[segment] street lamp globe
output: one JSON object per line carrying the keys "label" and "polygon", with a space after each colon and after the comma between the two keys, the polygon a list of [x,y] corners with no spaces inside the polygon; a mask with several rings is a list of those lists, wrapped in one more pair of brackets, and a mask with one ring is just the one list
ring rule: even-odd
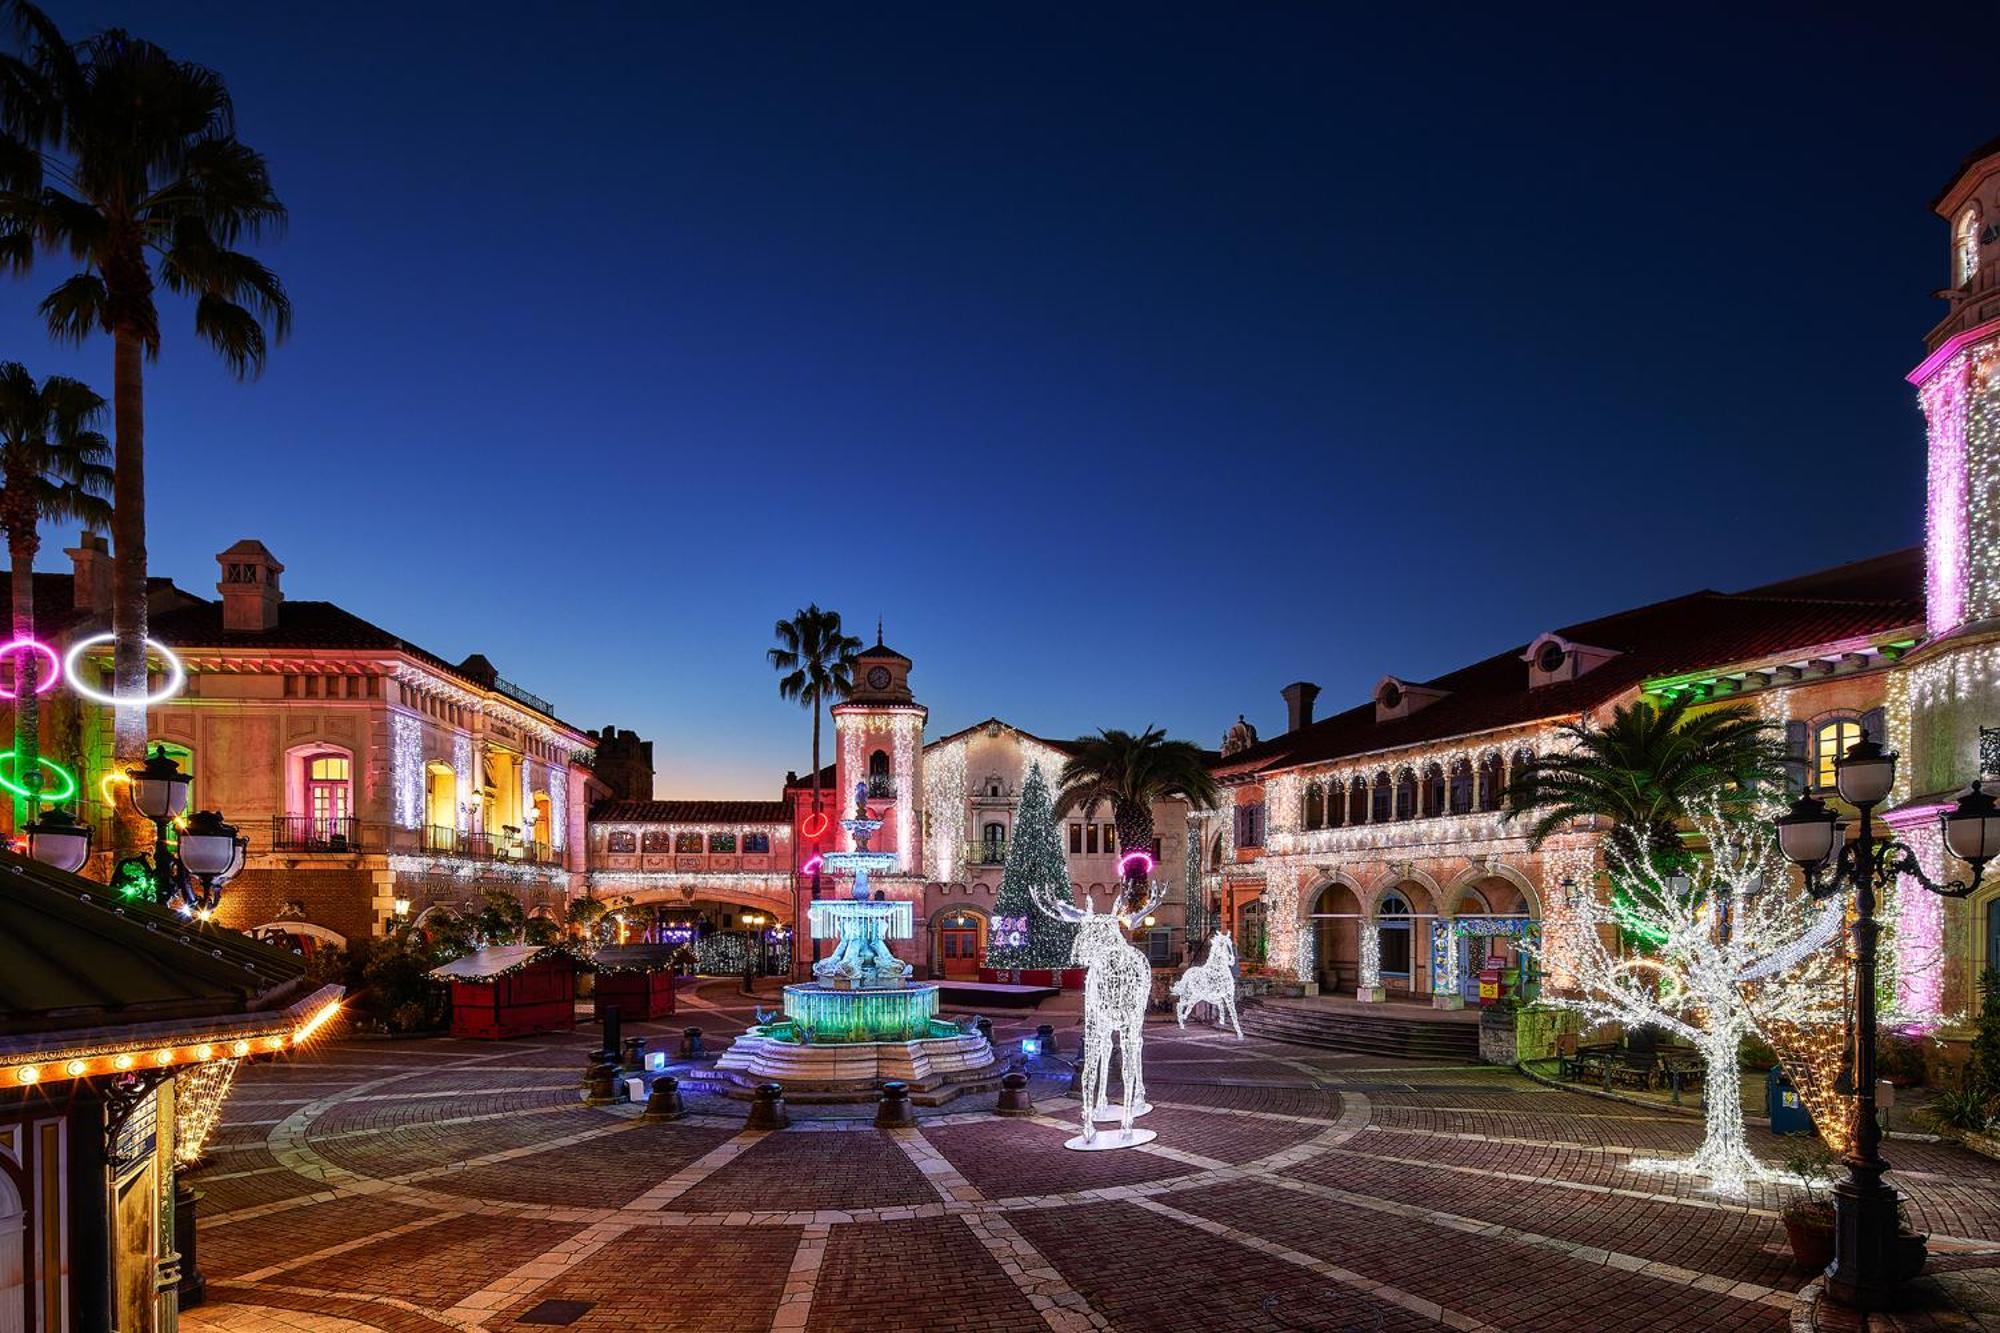
{"label": "street lamp globe", "polygon": [[1824,803],[1810,793],[1803,793],[1787,812],[1775,820],[1780,850],[1792,864],[1810,868],[1823,864],[1832,852],[1835,840],[1836,816]]}
{"label": "street lamp globe", "polygon": [[235,839],[235,850],[229,867],[220,875],[216,877],[217,888],[233,880],[243,869],[247,856],[248,838],[240,836]]}
{"label": "street lamp globe", "polygon": [[199,811],[191,817],[179,840],[179,856],[188,873],[205,882],[211,882],[229,871],[237,856],[237,830],[225,822],[218,811]]}
{"label": "street lamp globe", "polygon": [[1947,847],[1954,856],[1972,866],[1977,880],[1984,865],[2000,852],[2000,802],[1984,791],[1981,781],[1975,781],[1950,812],[1942,817],[1944,839]]}
{"label": "street lamp globe", "polygon": [[170,820],[177,817],[187,809],[190,792],[191,776],[180,772],[178,765],[160,747],[156,747],[142,766],[128,771],[130,795],[134,805],[143,816],[156,822]]}
{"label": "street lamp globe", "polygon": [[25,826],[29,857],[64,872],[76,872],[88,857],[92,831],[87,826],[79,823],[64,809],[55,808],[44,812],[39,818]]}
{"label": "street lamp globe", "polygon": [[1863,732],[1862,737],[1835,761],[1836,789],[1842,799],[1858,807],[1877,804],[1887,797],[1894,784],[1898,756],[1894,752],[1886,751]]}

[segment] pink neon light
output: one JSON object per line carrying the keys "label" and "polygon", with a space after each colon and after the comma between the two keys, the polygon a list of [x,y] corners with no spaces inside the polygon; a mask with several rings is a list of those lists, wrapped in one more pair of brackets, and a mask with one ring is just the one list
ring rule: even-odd
{"label": "pink neon light", "polygon": [[[0,659],[11,657],[17,649],[26,648],[40,653],[48,658],[49,668],[47,674],[38,677],[35,692],[39,695],[51,689],[59,682],[61,674],[61,660],[52,648],[32,639],[18,638],[0,647]],[[12,699],[18,697],[11,691],[0,688],[0,698]]]}
{"label": "pink neon light", "polygon": [[801,867],[801,873],[808,875],[817,873],[823,864],[823,858],[822,854],[814,853]]}
{"label": "pink neon light", "polygon": [[[1900,877],[1895,907],[1894,944],[1897,957],[1897,1007],[1919,1023],[1937,1023],[1942,1012],[1944,957],[1944,916],[1941,898],[1924,890],[1911,876]],[[1935,837],[1912,836],[1910,840],[1922,866],[1935,878],[1942,878],[1942,857]]]}
{"label": "pink neon light", "polygon": [[1128,867],[1134,862],[1139,862],[1144,867],[1138,873],[1144,875],[1150,875],[1157,863],[1149,852],[1142,850],[1132,850],[1121,856],[1118,862],[1118,871],[1121,877],[1128,877],[1133,873]]}
{"label": "pink neon light", "polygon": [[1969,372],[1955,366],[1919,389],[1928,424],[1927,564],[1927,626],[1932,634],[1948,633],[1967,619],[1966,521],[1968,508],[1967,403]]}

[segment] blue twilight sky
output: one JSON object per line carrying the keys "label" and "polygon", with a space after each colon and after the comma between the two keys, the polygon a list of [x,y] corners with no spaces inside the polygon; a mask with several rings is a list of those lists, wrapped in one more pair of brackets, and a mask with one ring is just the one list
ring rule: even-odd
{"label": "blue twilight sky", "polygon": [[[147,390],[152,568],[212,597],[217,550],[252,535],[285,561],[291,596],[330,599],[452,659],[477,650],[579,725],[624,724],[655,740],[664,795],[768,795],[806,759],[807,717],[777,698],[763,657],[775,618],[815,599],[910,655],[937,735],[994,714],[1049,735],[1155,722],[1211,745],[1240,709],[1270,733],[1290,679],[1324,684],[1323,710],[1357,702],[1384,671],[1420,679],[1569,621],[1703,586],[1738,587],[1919,541],[1923,436],[1905,384],[1946,279],[1946,231],[1926,205],[1966,151],[2000,133],[2000,90],[1973,74],[1985,7],[1681,6],[1362,5],[265,5],[55,0],[50,9],[72,34],[121,23],[227,75],[245,139],[267,154],[293,225],[262,253],[291,285],[298,327],[259,382],[235,385],[174,306]],[[53,260],[23,281],[0,280],[0,354],[109,385],[109,345],[50,346],[33,305],[65,270]]]}

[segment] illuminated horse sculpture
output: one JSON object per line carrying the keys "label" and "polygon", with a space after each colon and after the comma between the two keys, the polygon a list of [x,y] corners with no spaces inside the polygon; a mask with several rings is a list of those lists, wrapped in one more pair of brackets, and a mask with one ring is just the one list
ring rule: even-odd
{"label": "illuminated horse sculpture", "polygon": [[1236,980],[1232,970],[1236,960],[1234,945],[1228,935],[1218,931],[1211,935],[1207,955],[1201,966],[1188,968],[1173,984],[1171,990],[1176,999],[1176,1020],[1184,1030],[1189,1014],[1197,1004],[1207,1003],[1214,1007],[1218,1026],[1225,1018],[1241,1041],[1243,1037],[1236,1011]]}
{"label": "illuminated horse sculpture", "polygon": [[1030,894],[1040,912],[1077,927],[1070,962],[1085,966],[1082,1075],[1082,1146],[1095,1143],[1097,1114],[1106,1107],[1110,1060],[1114,1037],[1121,1047],[1123,1102],[1119,1123],[1121,1142],[1133,1141],[1133,1116],[1145,1106],[1141,1055],[1144,1023],[1152,986],[1152,966],[1146,955],[1129,943],[1124,936],[1158,906],[1166,890],[1163,882],[1154,885],[1145,904],[1133,912],[1097,912],[1091,899],[1084,908],[1037,885]]}

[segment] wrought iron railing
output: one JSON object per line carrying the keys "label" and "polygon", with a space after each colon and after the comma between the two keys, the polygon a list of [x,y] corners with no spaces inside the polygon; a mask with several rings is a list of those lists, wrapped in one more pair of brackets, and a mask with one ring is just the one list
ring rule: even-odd
{"label": "wrought iron railing", "polygon": [[364,850],[364,829],[360,822],[351,817],[291,816],[275,816],[272,822],[272,850],[340,853]]}

